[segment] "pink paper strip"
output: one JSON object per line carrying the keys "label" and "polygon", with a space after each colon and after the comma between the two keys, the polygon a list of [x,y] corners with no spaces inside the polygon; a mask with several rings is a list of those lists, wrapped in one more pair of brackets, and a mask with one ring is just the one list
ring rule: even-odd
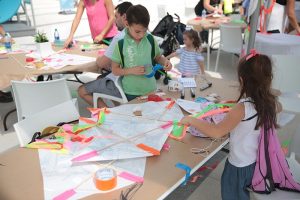
{"label": "pink paper strip", "polygon": [[166,129],[170,127],[170,126],[174,124],[172,123],[174,122],[171,121],[167,122],[167,123],[162,125],[161,127],[162,129]]}
{"label": "pink paper strip", "polygon": [[64,124],[62,127],[65,132],[72,133],[73,131],[73,127],[69,124]]}
{"label": "pink paper strip", "polygon": [[99,155],[97,151],[95,150],[94,150],[90,152],[79,156],[72,159],[72,162],[78,162],[83,161],[88,159]]}
{"label": "pink paper strip", "polygon": [[139,176],[134,175],[126,172],[121,172],[119,175],[119,177],[121,177],[128,180],[135,182],[140,183],[144,182],[144,178]]}
{"label": "pink paper strip", "polygon": [[169,145],[167,142],[163,145],[163,149],[167,151],[169,151],[170,147],[170,143]]}
{"label": "pink paper strip", "polygon": [[71,190],[68,190],[64,192],[53,198],[53,200],[66,200],[68,199],[75,194],[76,194],[75,190],[73,189],[69,189]]}

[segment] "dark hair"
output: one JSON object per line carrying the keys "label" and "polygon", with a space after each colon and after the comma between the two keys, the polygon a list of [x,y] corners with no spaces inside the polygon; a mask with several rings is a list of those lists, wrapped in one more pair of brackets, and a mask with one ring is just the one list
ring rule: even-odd
{"label": "dark hair", "polygon": [[272,63],[269,57],[265,55],[257,54],[247,60],[248,55],[241,59],[238,66],[238,76],[240,83],[241,88],[240,95],[238,99],[239,100],[244,96],[251,98],[254,103],[258,116],[257,122],[255,127],[256,131],[259,127],[265,126],[263,127],[267,129],[275,127],[276,128],[278,127],[276,117],[277,97],[271,93],[271,85],[273,77],[272,68]]}
{"label": "dark hair", "polygon": [[134,5],[136,6],[132,6],[127,10],[126,15],[126,16],[128,23],[128,25],[137,24],[139,24],[146,28],[148,28],[148,27],[150,20],[150,16],[148,11],[144,6],[140,5]]}
{"label": "dark hair", "polygon": [[185,35],[192,40],[193,40],[193,45],[196,49],[197,50],[201,49],[200,48],[201,42],[201,40],[198,34],[195,30],[191,29],[190,30],[186,30],[183,34]]}
{"label": "dark hair", "polygon": [[133,4],[130,2],[124,1],[126,2],[123,2],[119,4],[115,7],[115,9],[121,16],[125,14],[126,14],[126,12]]}

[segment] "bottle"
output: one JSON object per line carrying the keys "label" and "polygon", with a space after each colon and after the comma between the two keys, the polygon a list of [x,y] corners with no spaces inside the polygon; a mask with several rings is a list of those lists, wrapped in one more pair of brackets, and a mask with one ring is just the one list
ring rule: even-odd
{"label": "bottle", "polygon": [[9,33],[5,33],[4,42],[6,50],[9,52],[12,50],[11,41],[11,37]]}
{"label": "bottle", "polygon": [[206,11],[207,10],[203,9],[201,17],[202,17],[202,19],[206,18]]}
{"label": "bottle", "polygon": [[55,29],[54,35],[54,39],[55,41],[59,41],[60,39],[59,33],[57,29]]}

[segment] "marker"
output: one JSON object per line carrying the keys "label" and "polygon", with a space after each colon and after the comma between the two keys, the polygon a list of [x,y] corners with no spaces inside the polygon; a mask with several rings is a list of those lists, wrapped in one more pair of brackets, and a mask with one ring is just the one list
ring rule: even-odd
{"label": "marker", "polygon": [[101,40],[107,45],[110,45],[111,42],[105,39]]}

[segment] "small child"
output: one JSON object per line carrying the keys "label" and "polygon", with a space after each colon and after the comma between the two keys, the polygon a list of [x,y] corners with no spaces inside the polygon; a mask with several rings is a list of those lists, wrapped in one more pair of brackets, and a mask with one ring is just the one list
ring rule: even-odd
{"label": "small child", "polygon": [[[151,34],[147,33],[148,27],[150,20],[150,16],[146,8],[141,5],[136,5],[129,8],[126,13],[126,18],[128,25],[125,29],[125,34],[124,39],[119,40],[117,45],[115,47],[112,57],[112,73],[116,76],[122,76],[121,85],[123,90],[129,102],[139,96],[146,95],[156,90],[156,81],[154,77],[148,78],[144,75],[151,72],[153,68],[145,66],[152,66],[154,59],[156,63],[158,63],[164,66],[164,70],[169,71],[173,67],[169,60],[162,56],[157,43]],[[110,78],[105,77],[95,86],[97,90],[93,90],[96,92],[112,96],[121,97],[118,89]],[[85,100],[91,104],[92,104],[92,94],[85,95]],[[105,107],[106,105],[102,99],[98,99],[98,107]]]}
{"label": "small child", "polygon": [[238,74],[240,85],[240,93],[238,102],[220,123],[216,124],[211,124],[207,122],[199,120],[190,116],[185,117],[181,120],[181,124],[190,125],[210,137],[219,138],[224,136],[230,132],[230,148],[228,160],[226,162],[221,181],[221,192],[223,200],[230,200],[234,199],[241,200],[249,200],[249,192],[247,188],[251,183],[255,167],[259,142],[260,128],[264,126],[265,128],[278,127],[276,121],[276,109],[280,110],[280,106],[275,95],[271,92],[272,74],[272,66],[270,58],[253,52],[241,60],[238,67]]}
{"label": "small child", "polygon": [[183,41],[185,45],[185,47],[179,49],[175,52],[166,57],[169,59],[176,56],[180,56],[179,70],[182,74],[184,76],[191,76],[200,74],[203,75],[205,74],[204,69],[205,68],[204,63],[204,59],[200,51],[201,40],[200,39],[197,32],[191,29],[192,30],[188,30],[183,33]]}

